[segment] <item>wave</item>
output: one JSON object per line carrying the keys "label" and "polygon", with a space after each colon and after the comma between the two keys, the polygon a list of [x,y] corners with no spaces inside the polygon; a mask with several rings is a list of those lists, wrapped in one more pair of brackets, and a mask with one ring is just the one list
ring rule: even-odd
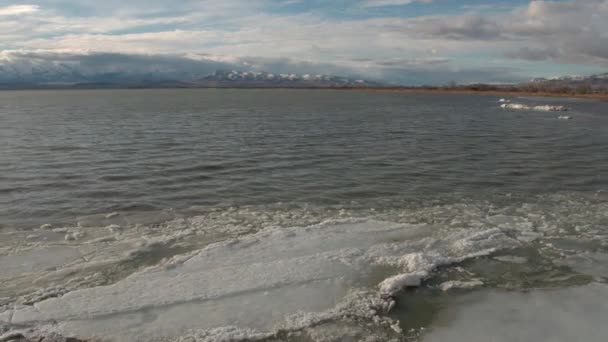
{"label": "wave", "polygon": [[531,106],[523,104],[517,103],[503,103],[500,107],[505,109],[522,110],[542,111],[549,112],[563,112],[569,110],[567,107],[559,105],[545,105]]}

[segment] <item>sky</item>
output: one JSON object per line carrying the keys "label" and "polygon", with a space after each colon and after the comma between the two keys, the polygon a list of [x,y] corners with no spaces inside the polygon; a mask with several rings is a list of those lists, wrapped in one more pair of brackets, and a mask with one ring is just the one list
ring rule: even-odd
{"label": "sky", "polygon": [[104,76],[121,77],[196,78],[219,69],[229,69],[291,73],[321,73],[410,85],[485,82],[519,82],[535,77],[589,74],[608,72],[608,0],[487,0],[164,0],[0,0],[0,82],[21,81],[67,81]]}

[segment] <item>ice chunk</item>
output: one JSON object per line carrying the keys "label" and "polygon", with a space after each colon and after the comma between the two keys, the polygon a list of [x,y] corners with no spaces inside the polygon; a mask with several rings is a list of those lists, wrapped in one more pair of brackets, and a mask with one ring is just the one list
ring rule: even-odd
{"label": "ice chunk", "polygon": [[421,285],[423,279],[428,278],[428,272],[416,272],[414,273],[410,273],[398,275],[387,279],[383,281],[380,285],[381,292],[390,295],[395,293],[406,287],[417,287]]}
{"label": "ice chunk", "polygon": [[482,281],[478,280],[472,280],[470,281],[451,281],[445,282],[443,283],[439,286],[442,291],[448,291],[454,289],[470,289],[482,286],[485,284]]}

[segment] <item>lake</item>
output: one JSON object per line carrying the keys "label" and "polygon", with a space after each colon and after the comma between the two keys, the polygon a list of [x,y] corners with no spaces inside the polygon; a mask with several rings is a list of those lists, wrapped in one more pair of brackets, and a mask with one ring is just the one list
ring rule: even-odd
{"label": "lake", "polygon": [[[569,120],[558,119],[562,112],[502,109],[497,96],[324,90],[278,90],[180,89],[160,90],[0,91],[0,334],[27,327],[24,336],[59,335],[84,339],[163,341],[514,341],[543,340],[550,329],[556,342],[572,340],[601,341],[608,333],[601,323],[608,307],[596,301],[608,293],[608,102],[567,98],[511,97],[513,104],[567,106]],[[561,313],[556,320],[540,320],[535,326],[524,323],[549,311]],[[555,322],[570,322],[568,330]]]}

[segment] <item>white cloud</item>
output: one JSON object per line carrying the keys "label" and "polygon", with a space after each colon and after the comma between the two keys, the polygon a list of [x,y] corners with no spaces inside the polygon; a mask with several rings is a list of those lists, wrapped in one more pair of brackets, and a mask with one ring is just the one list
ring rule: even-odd
{"label": "white cloud", "polygon": [[367,0],[362,3],[363,7],[372,7],[393,6],[406,5],[415,2],[431,3],[434,0]]}
{"label": "white cloud", "polygon": [[[351,19],[328,17],[317,11],[289,14],[268,12],[264,6],[282,6],[286,4],[267,0],[254,1],[238,0],[185,0],[172,5],[162,0],[135,0],[121,6],[119,0],[94,1],[84,0],[78,3],[100,14],[88,17],[64,13],[54,5],[56,1],[40,0],[42,8],[23,16],[5,16],[0,21],[0,49],[31,51],[65,51],[73,53],[96,53],[206,55],[218,61],[248,62],[257,67],[292,67],[309,70],[315,68],[384,77],[389,70],[430,71],[431,69],[458,70],[482,66],[463,57],[454,56],[481,54],[498,57],[485,65],[509,66],[513,59],[608,66],[608,0],[531,1],[528,5],[504,11],[467,11],[463,13],[413,17],[386,16]],[[404,4],[414,0],[368,0],[358,2],[354,10],[362,10],[360,5],[377,6]],[[145,4],[145,11],[137,11]]]}
{"label": "white cloud", "polygon": [[1,7],[0,8],[0,16],[16,16],[31,13],[39,11],[39,7],[35,5],[11,5],[13,6]]}

